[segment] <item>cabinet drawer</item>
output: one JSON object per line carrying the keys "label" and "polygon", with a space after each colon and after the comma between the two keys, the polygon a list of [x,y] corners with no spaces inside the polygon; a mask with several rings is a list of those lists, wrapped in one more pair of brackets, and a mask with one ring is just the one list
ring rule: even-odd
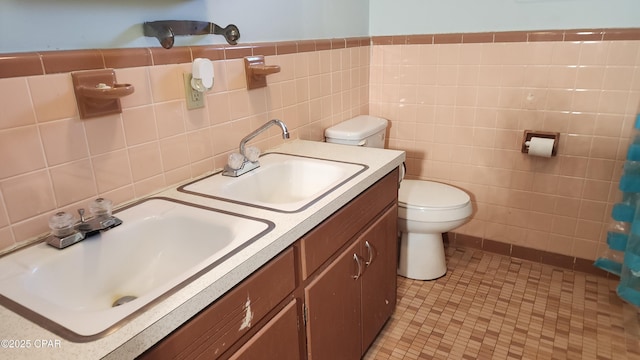
{"label": "cabinet drawer", "polygon": [[398,173],[397,169],[388,174],[366,190],[347,205],[343,207],[306,235],[300,240],[302,273],[302,280],[306,279],[378,214],[390,204],[397,202],[398,182]]}
{"label": "cabinet drawer", "polygon": [[296,285],[295,276],[294,254],[293,249],[289,248],[217,301],[197,315],[141,356],[142,359],[190,359],[202,356],[206,358],[215,358],[224,352],[246,333],[278,304],[294,291]]}

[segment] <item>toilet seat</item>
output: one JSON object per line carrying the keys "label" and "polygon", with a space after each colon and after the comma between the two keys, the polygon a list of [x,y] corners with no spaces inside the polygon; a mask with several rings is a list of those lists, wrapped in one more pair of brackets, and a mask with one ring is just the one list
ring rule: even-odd
{"label": "toilet seat", "polygon": [[467,193],[455,187],[437,182],[417,180],[408,180],[404,179],[400,185],[398,202],[399,210],[399,216],[404,219],[419,221],[453,221],[465,218],[472,214],[471,199]]}
{"label": "toilet seat", "polygon": [[461,190],[452,186],[441,183],[431,181],[413,180],[404,179],[401,183],[399,191],[399,197],[398,201],[400,206],[413,209],[452,209],[464,207],[470,202],[470,198],[468,194]]}

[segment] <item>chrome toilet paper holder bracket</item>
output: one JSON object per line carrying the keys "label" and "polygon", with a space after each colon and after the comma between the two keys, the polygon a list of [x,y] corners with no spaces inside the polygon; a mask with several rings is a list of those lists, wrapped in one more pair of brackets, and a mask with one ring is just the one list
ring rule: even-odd
{"label": "chrome toilet paper holder bracket", "polygon": [[521,153],[529,153],[529,148],[527,144],[533,137],[553,139],[554,141],[552,151],[552,156],[556,156],[557,152],[560,135],[558,132],[535,131],[533,130],[525,130],[523,136],[521,147]]}

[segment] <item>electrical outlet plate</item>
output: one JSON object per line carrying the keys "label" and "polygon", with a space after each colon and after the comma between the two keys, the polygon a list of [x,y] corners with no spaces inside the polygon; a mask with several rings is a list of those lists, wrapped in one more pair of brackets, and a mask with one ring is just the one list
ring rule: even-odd
{"label": "electrical outlet plate", "polygon": [[191,85],[192,73],[184,73],[183,76],[184,79],[185,93],[187,109],[191,110],[204,107],[204,100],[205,94],[201,92],[194,90]]}

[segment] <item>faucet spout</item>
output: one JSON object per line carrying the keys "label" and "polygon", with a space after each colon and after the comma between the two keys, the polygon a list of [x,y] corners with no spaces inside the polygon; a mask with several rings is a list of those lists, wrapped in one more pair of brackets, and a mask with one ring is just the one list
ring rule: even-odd
{"label": "faucet spout", "polygon": [[[270,127],[276,125],[280,127],[282,132],[282,139],[289,139],[290,135],[285,123],[277,119],[272,119],[246,136],[240,141],[239,150],[240,155],[235,153],[230,155],[230,159],[221,174],[225,176],[237,177],[259,167],[260,166],[257,156],[253,157],[248,157],[245,151],[247,143],[254,138],[265,131]],[[240,159],[242,162],[240,165]]]}
{"label": "faucet spout", "polygon": [[281,128],[282,132],[282,138],[285,139],[289,139],[290,137],[290,135],[286,126],[282,121],[275,119],[274,119]]}
{"label": "faucet spout", "polygon": [[285,123],[278,119],[273,119],[268,122],[264,124],[259,128],[255,130],[246,136],[241,140],[239,148],[240,154],[246,157],[245,151],[246,143],[248,142],[262,133],[272,126],[277,125],[281,128],[282,132],[282,139],[289,139],[290,136],[287,127]]}

